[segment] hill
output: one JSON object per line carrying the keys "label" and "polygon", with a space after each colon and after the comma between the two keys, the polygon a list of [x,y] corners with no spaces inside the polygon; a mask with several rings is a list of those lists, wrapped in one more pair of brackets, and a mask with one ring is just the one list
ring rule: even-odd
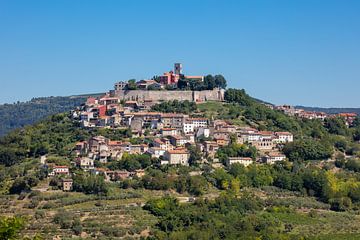
{"label": "hill", "polygon": [[44,97],[34,98],[29,101],[25,102],[19,102],[11,104],[4,104],[0,105],[0,136],[2,136],[14,129],[23,127],[37,122],[51,115],[64,112],[71,110],[80,105],[83,104],[88,96],[96,96],[100,94],[98,93],[96,94],[87,94],[75,96],[60,97]]}
{"label": "hill", "polygon": [[299,106],[295,106],[295,108],[298,108],[303,109],[307,111],[324,112],[328,114],[349,113],[358,113],[356,114],[360,115],[360,108],[329,108],[313,107]]}
{"label": "hill", "polygon": [[[357,212],[360,208],[360,164],[359,155],[360,124],[348,128],[340,117],[324,121],[295,118],[267,107],[250,97],[244,90],[228,89],[225,94],[225,102],[210,101],[201,103],[172,101],[157,103],[151,110],[167,113],[187,114],[191,117],[207,118],[225,122],[237,130],[251,127],[256,131],[288,131],[294,133],[295,141],[284,143],[280,149],[287,156],[287,160],[273,164],[265,164],[257,160],[262,153],[248,143],[238,143],[237,135],[230,134],[230,142],[219,147],[215,154],[222,163],[231,157],[245,157],[254,159],[254,163],[246,167],[238,163],[230,165],[216,163],[193,146],[186,146],[192,160],[189,166],[161,164],[161,159],[144,154],[125,152],[118,159],[115,155],[106,162],[101,162],[97,157],[94,164],[99,174],[93,174],[77,165],[79,159],[89,159],[87,154],[76,155],[75,143],[87,145],[88,140],[100,135],[117,148],[124,146],[146,146],[151,147],[160,131],[147,127],[141,136],[124,126],[118,128],[80,127],[80,121],[66,113],[56,114],[31,125],[11,132],[0,139],[0,215],[28,218],[20,233],[24,236],[33,236],[37,233],[47,239],[58,236],[66,240],[75,235],[91,239],[138,239],[142,237],[152,239],[303,239],[358,239],[360,230],[356,227],[360,222]],[[68,192],[61,192],[61,177],[49,175],[54,165],[67,166],[72,175],[63,177],[73,179],[73,190]],[[101,168],[120,173],[143,170],[144,175],[106,180],[106,172],[100,172]],[[213,142],[214,137],[196,139],[197,146]],[[46,155],[46,165],[40,164],[40,157]]]}

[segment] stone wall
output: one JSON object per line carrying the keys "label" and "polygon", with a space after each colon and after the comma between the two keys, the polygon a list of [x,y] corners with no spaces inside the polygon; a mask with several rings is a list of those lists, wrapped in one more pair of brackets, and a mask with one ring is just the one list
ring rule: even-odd
{"label": "stone wall", "polygon": [[156,102],[161,101],[179,100],[180,101],[188,100],[189,101],[224,101],[224,89],[213,89],[215,90],[193,91],[165,91],[167,90],[159,91],[137,90],[121,90],[111,91],[111,95],[113,95],[125,100],[132,100],[142,102],[146,100],[151,100]]}

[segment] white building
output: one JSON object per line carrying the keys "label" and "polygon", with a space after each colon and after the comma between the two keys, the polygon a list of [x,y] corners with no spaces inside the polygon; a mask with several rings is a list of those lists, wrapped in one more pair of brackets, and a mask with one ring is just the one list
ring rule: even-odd
{"label": "white building", "polygon": [[69,173],[69,168],[66,166],[54,166],[52,172],[48,174],[50,175],[48,176],[62,175],[60,174],[68,175]]}
{"label": "white building", "polygon": [[166,150],[163,149],[158,147],[153,147],[149,148],[147,152],[152,156],[150,157],[156,158],[160,158],[158,157],[163,156]]}
{"label": "white building", "polygon": [[194,126],[194,128],[205,127],[209,126],[208,125],[208,119],[206,118],[187,118],[186,121],[193,124]]}
{"label": "white building", "polygon": [[194,124],[191,122],[184,122],[183,127],[183,131],[185,134],[189,133],[193,133],[194,131]]}
{"label": "white building", "polygon": [[275,137],[276,135],[275,141],[280,143],[293,142],[293,134],[289,132],[275,132]]}
{"label": "white building", "polygon": [[94,160],[88,157],[81,157],[83,158],[78,158],[77,161],[77,165],[81,168],[85,170],[89,170],[94,169]]}
{"label": "white building", "polygon": [[264,157],[263,158],[263,162],[267,163],[268,164],[273,164],[280,161],[284,161],[286,158],[287,157],[283,154],[276,152],[272,152],[270,153]]}
{"label": "white building", "polygon": [[233,165],[231,164],[238,163],[244,165],[246,167],[253,163],[253,159],[248,157],[229,157],[228,161],[228,165]]}
{"label": "white building", "polygon": [[189,152],[185,149],[176,149],[174,150],[170,150],[165,152],[164,156],[164,160],[166,161],[162,161],[161,164],[169,164],[174,165],[178,164],[181,165],[185,165],[185,166],[189,165],[188,161],[190,156]]}

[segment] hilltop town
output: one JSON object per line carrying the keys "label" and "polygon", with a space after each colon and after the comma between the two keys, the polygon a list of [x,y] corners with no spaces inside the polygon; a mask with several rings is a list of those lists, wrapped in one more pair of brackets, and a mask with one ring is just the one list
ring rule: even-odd
{"label": "hilltop town", "polygon": [[[127,154],[145,154],[154,159],[159,159],[159,165],[181,165],[188,166],[195,163],[199,164],[203,163],[211,164],[215,167],[228,166],[235,163],[239,163],[245,166],[255,163],[264,164],[270,164],[287,159],[281,151],[283,144],[294,141],[293,133],[287,132],[262,131],[248,126],[239,126],[221,119],[210,119],[193,112],[186,114],[182,113],[154,111],[153,107],[157,104],[168,101],[183,101],[195,104],[204,103],[208,101],[224,102],[224,91],[221,87],[227,86],[222,76],[220,83],[215,78],[208,80],[213,76],[187,76],[182,74],[182,64],[176,63],[173,71],[167,72],[162,76],[155,77],[156,80],[146,80],[122,82],[116,82],[113,89],[103,96],[97,98],[89,97],[84,105],[72,112],[73,121],[78,121],[82,128],[90,129],[95,128],[99,129],[118,130],[126,132],[130,137],[120,141],[102,136],[95,136],[75,144],[74,152],[76,159],[74,163],[82,170],[104,175],[109,180],[125,179],[134,176],[140,177],[144,175],[144,169],[137,169],[133,172],[121,170],[116,171],[105,168],[96,168],[96,161],[106,166],[109,162],[120,160]],[[228,146],[231,142],[241,145],[245,144],[257,150],[259,154],[240,157],[231,157],[224,159],[219,159],[216,153],[221,147]],[[67,166],[52,166],[51,176],[72,174]],[[207,85],[205,89],[196,91],[188,86],[178,87],[182,78],[189,84],[194,81],[199,85]],[[64,190],[69,190],[69,178],[64,181]],[[156,97],[152,98],[147,92],[153,91]],[[187,99],[186,95],[189,91],[193,97]],[[135,143],[131,139],[142,139]],[[197,154],[197,160],[193,157]],[[137,94],[135,98],[133,92]],[[213,82],[212,86],[209,81]],[[194,92],[200,93],[195,95]],[[202,96],[198,98],[194,96]]]}
{"label": "hilltop town", "polygon": [[[27,226],[23,232],[24,236],[34,236],[34,231],[65,239],[70,237],[116,239],[131,238],[148,238],[168,239],[185,239],[189,236],[206,236],[193,239],[206,239],[211,226],[202,231],[204,219],[222,222],[213,234],[217,236],[224,225],[228,235],[233,233],[233,215],[213,212],[213,208],[229,211],[257,211],[254,221],[265,222],[261,227],[251,225],[245,228],[257,237],[270,230],[276,232],[274,239],[290,235],[300,240],[299,229],[310,237],[323,221],[332,226],[339,218],[350,228],[360,222],[351,218],[341,218],[340,211],[358,210],[360,186],[357,175],[360,170],[360,119],[355,113],[327,114],[320,112],[310,112],[287,105],[277,106],[259,101],[251,97],[242,89],[227,88],[227,82],[222,75],[193,76],[184,74],[180,63],[176,63],[173,70],[150,79],[121,81],[114,84],[114,88],[101,95],[88,97],[84,103],[67,112],[54,115],[34,125],[13,131],[0,140],[1,181],[0,188],[4,202],[0,207],[2,214],[36,215],[30,219],[36,224]],[[318,219],[314,227],[282,217],[282,212],[311,220]],[[188,230],[186,220],[195,213],[200,222],[193,222],[199,229],[194,233]],[[176,233],[187,237],[175,238]],[[329,215],[324,221],[322,213]],[[167,226],[174,226],[171,232]]]}

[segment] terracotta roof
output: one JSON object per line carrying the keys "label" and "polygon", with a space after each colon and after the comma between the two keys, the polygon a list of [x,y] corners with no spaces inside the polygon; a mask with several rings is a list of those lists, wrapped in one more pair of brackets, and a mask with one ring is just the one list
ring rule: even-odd
{"label": "terracotta roof", "polygon": [[175,149],[173,150],[168,150],[167,152],[170,154],[188,154],[188,151],[185,149]]}
{"label": "terracotta roof", "polygon": [[269,131],[260,131],[259,134],[264,135],[273,135],[273,132]]}
{"label": "terracotta roof", "polygon": [[229,160],[236,160],[249,161],[253,161],[253,159],[249,157],[229,157]]}
{"label": "terracotta roof", "polygon": [[285,155],[279,152],[271,152],[267,155],[270,157],[287,157]]}
{"label": "terracotta roof", "polygon": [[209,119],[205,118],[197,117],[199,118],[187,118],[187,120],[192,121],[206,121]]}
{"label": "terracotta roof", "polygon": [[170,113],[163,113],[162,112],[161,117],[167,118],[165,117],[183,117],[186,115],[182,114]]}
{"label": "terracotta roof", "polygon": [[172,131],[177,129],[175,128],[163,128],[160,130],[165,131]]}
{"label": "terracotta roof", "polygon": [[119,141],[109,141],[108,145],[120,145],[124,142]]}
{"label": "terracotta roof", "polygon": [[292,133],[288,132],[275,132],[276,135],[292,135]]}

